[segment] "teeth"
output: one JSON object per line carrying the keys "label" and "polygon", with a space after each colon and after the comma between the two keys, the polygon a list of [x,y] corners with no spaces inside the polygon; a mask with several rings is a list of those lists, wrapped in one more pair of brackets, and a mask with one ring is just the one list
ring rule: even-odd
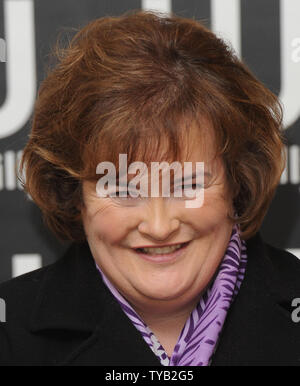
{"label": "teeth", "polygon": [[164,254],[171,253],[178,249],[182,247],[182,244],[178,244],[173,246],[168,247],[156,248],[140,248],[141,251],[145,253],[152,254]]}

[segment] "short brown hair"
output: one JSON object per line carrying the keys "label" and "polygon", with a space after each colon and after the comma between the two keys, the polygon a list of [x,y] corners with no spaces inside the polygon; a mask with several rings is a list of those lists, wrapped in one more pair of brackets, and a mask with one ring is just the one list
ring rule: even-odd
{"label": "short brown hair", "polygon": [[[149,159],[158,149],[161,138],[168,139],[168,156],[175,159],[181,152],[182,137],[187,135],[189,121],[199,122],[203,115],[210,120],[214,129],[217,152],[225,162],[228,181],[234,193],[233,202],[238,218],[231,219],[241,225],[242,236],[245,240],[255,234],[260,226],[272,199],[285,165],[284,138],[282,128],[282,108],[276,96],[264,86],[236,56],[232,49],[200,22],[173,14],[168,17],[148,11],[130,11],[119,17],[105,17],[94,20],[77,33],[66,48],[59,51],[59,61],[41,85],[35,107],[30,138],[24,150],[20,171],[25,177],[24,188],[40,208],[48,225],[60,239],[80,241],[85,239],[80,210],[82,202],[82,180],[95,178],[96,166],[100,159],[111,160],[116,154],[127,153],[130,159],[138,153]],[[186,123],[184,130],[180,124]]]}

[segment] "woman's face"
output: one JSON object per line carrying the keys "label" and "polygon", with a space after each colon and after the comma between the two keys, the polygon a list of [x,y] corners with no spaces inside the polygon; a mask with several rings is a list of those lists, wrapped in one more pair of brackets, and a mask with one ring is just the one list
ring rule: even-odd
{"label": "woman's face", "polygon": [[[212,151],[205,155],[201,153],[199,145],[194,141],[188,162],[204,161],[204,167],[211,175],[205,177],[204,202],[200,208],[187,208],[184,200],[173,197],[123,198],[113,197],[99,198],[96,191],[95,183],[83,182],[83,195],[85,207],[81,210],[86,236],[95,261],[109,279],[130,303],[138,310],[148,306],[166,310],[173,307],[180,307],[196,301],[213,276],[220,263],[230,239],[233,224],[227,219],[227,213],[233,210],[227,187],[223,162],[219,158],[212,164],[210,155],[213,154],[213,144],[211,139],[208,143]],[[161,260],[161,255],[168,251],[146,250],[142,252],[136,248],[175,245],[179,247],[183,243],[187,243],[176,251],[165,255]]]}

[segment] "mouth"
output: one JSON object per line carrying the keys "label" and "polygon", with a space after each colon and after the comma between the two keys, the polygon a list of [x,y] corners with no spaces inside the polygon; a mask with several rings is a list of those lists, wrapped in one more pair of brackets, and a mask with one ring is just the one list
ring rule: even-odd
{"label": "mouth", "polygon": [[190,243],[190,241],[182,243],[167,246],[153,247],[145,247],[135,248],[134,251],[141,257],[149,261],[156,262],[156,263],[169,262],[174,260],[181,256],[184,252],[187,247]]}

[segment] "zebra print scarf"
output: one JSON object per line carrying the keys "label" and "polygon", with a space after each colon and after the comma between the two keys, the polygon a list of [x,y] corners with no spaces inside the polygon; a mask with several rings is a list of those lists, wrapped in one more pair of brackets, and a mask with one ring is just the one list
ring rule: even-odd
{"label": "zebra print scarf", "polygon": [[97,267],[102,276],[102,279],[119,303],[121,307],[137,329],[141,332],[142,336],[154,353],[160,360],[161,364],[165,366],[209,366],[213,355],[217,347],[218,340],[229,308],[233,300],[237,294],[244,277],[247,260],[246,246],[245,241],[241,240],[239,234],[239,225],[235,225],[232,231],[231,238],[215,279],[210,285],[204,293],[198,304],[190,315],[180,335],[171,358],[169,358],[166,352],[153,333],[122,295],[116,289],[104,274],[98,266]]}

